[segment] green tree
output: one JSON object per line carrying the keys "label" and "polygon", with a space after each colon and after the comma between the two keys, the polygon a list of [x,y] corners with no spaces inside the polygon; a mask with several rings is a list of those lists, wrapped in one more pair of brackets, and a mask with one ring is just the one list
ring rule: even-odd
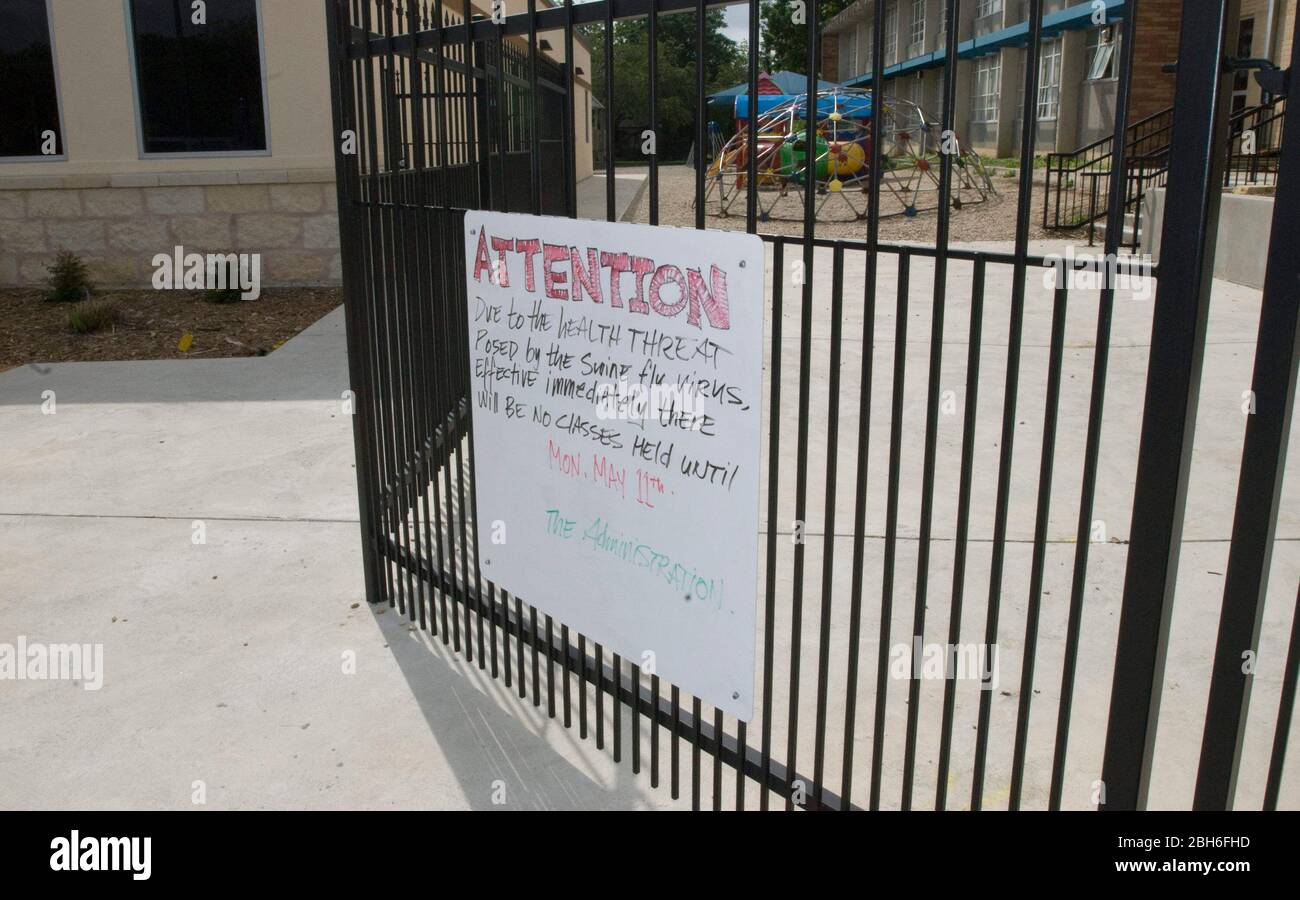
{"label": "green tree", "polygon": [[[695,19],[693,12],[660,16],[657,38],[657,155],[662,162],[684,159],[695,137],[697,57]],[[650,123],[648,79],[649,40],[647,19],[641,18],[614,24],[612,87],[613,105],[607,112],[607,127],[612,128],[617,159],[646,161],[641,151],[641,133]],[[706,12],[704,40],[704,73],[706,94],[744,81],[747,73],[747,50],[723,34],[724,20],[720,10]],[[591,25],[582,30],[592,50],[592,84],[598,101],[607,102],[603,25]]]}
{"label": "green tree", "polygon": [[[704,42],[704,63],[706,90],[711,91],[731,86],[735,81],[722,82],[745,64],[742,47],[724,34],[725,21],[723,12],[714,8],[705,13]],[[673,14],[660,15],[658,19],[658,43],[671,65],[689,70],[694,75],[697,54],[696,39],[696,17],[693,11]],[[616,27],[616,42],[620,40],[648,42],[649,18],[638,18],[619,23]]]}
{"label": "green tree", "polygon": [[[806,7],[801,11],[796,0],[764,0],[761,4],[762,54],[763,66],[768,71],[787,70],[806,74],[807,64],[807,40]],[[853,0],[817,0],[818,25],[822,28],[834,16],[849,6]],[[817,56],[817,67],[820,71],[820,41]],[[798,17],[803,21],[795,21],[798,12],[804,13]],[[819,71],[818,76],[823,77],[827,74]]]}

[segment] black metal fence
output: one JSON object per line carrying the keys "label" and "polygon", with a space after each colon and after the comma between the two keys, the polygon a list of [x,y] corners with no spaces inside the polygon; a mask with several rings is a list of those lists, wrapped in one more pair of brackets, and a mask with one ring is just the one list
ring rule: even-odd
{"label": "black metal fence", "polygon": [[[1043,227],[1062,231],[1088,225],[1091,245],[1097,221],[1106,219],[1111,168],[1114,164],[1113,137],[1107,136],[1069,153],[1047,153],[1044,175]],[[1223,189],[1246,187],[1270,187],[1275,186],[1285,118],[1285,97],[1272,97],[1259,104],[1232,113],[1229,122],[1227,157],[1223,170]],[[1126,131],[1126,167],[1123,174],[1125,218],[1119,246],[1135,251],[1140,247],[1144,196],[1153,188],[1164,187],[1168,179],[1173,109],[1168,108],[1130,123]]]}
{"label": "black metal fence", "polygon": [[[1114,136],[1106,136],[1073,151],[1048,153],[1046,157],[1044,191],[1043,224],[1046,229],[1067,229],[1093,222],[1107,214],[1110,174],[1114,161]],[[1127,169],[1121,180],[1125,193],[1125,210],[1133,210],[1147,188],[1163,185],[1167,172],[1172,109],[1165,109],[1130,123],[1125,130],[1125,154]]]}
{"label": "black metal fence", "polygon": [[[610,70],[614,20],[648,17],[647,87],[652,131],[656,114],[656,21],[668,14],[694,14],[702,53],[704,1],[609,0],[528,10],[496,22],[465,3],[328,0],[351,381],[356,395],[355,441],[367,591],[545,711],[677,797],[688,789],[693,806],[832,809],[928,806],[1145,806],[1151,783],[1204,349],[1218,200],[1225,164],[1229,96],[1219,62],[1239,4],[1186,3],[1168,162],[1169,193],[1140,420],[1140,444],[1102,469],[1113,322],[1132,315],[1111,282],[1096,292],[1034,287],[1054,261],[1029,252],[1035,121],[1022,128],[1014,246],[997,252],[951,246],[951,158],[942,159],[933,246],[882,242],[877,190],[860,237],[820,237],[813,190],[806,191],[802,235],[762,234],[770,250],[766,473],[759,709],[753,722],[734,721],[496,586],[481,571],[473,521],[475,462],[462,230],[466,208],[576,214],[575,27],[604,25],[599,48]],[[1195,798],[1203,808],[1233,805],[1253,674],[1241,671],[1242,653],[1258,647],[1296,379],[1295,235],[1300,225],[1300,133],[1292,126],[1280,148],[1276,210],[1252,385],[1258,405],[1248,419]],[[891,676],[891,648],[926,635],[1008,649],[1016,682],[1005,692]],[[1129,141],[1123,138],[1136,25],[1131,1],[1125,28],[1107,203],[1106,254],[1118,249]],[[1297,637],[1292,633],[1262,805],[1277,805],[1297,670]],[[1097,511],[1104,502],[1111,518],[1131,518],[1126,547],[1096,540]],[[749,131],[746,229],[758,233],[755,135]],[[944,429],[949,382],[964,389],[959,438]],[[814,91],[820,22],[807,5],[808,91]],[[648,158],[648,221],[657,225],[663,172]],[[885,5],[874,8],[873,71],[882,71]],[[944,357],[953,321],[964,323],[965,360]],[[695,169],[695,226],[706,227],[704,168]],[[703,67],[697,73],[697,146],[706,146]],[[945,68],[945,129],[956,103],[957,66]],[[1042,38],[1042,0],[1029,0],[1030,47]],[[1124,581],[1103,595],[1089,557]],[[1064,479],[1053,476],[1068,441],[1079,450]],[[1023,96],[1036,97],[1040,66],[1027,65]],[[925,379],[909,374],[908,346],[921,350]],[[879,171],[880,119],[872,121],[872,171]],[[750,0],[750,47],[758,46],[758,2]],[[1100,497],[1137,470],[1131,493]],[[614,179],[605,180],[606,217],[615,217]],[[758,58],[749,57],[749,93],[757,95]],[[606,111],[617,102],[608,85],[595,85]],[[1027,329],[1042,327],[1046,343],[1027,342]],[[956,28],[947,35],[947,59],[956,58]],[[946,0],[948,22],[959,21],[956,0]],[[980,396],[1001,401],[981,417]],[[1087,335],[1074,340],[1081,308]]]}
{"label": "black metal fence", "polygon": [[1284,98],[1273,98],[1256,106],[1241,110],[1231,116],[1229,127],[1230,141],[1227,160],[1224,169],[1224,188],[1230,188],[1241,186],[1272,186],[1276,184],[1280,149],[1282,144],[1286,102]]}

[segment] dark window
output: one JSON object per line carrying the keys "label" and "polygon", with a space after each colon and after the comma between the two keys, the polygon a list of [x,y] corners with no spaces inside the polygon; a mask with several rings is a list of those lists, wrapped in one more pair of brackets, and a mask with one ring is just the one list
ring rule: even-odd
{"label": "dark window", "polygon": [[18,157],[41,156],[48,131],[54,134],[54,155],[61,155],[63,150],[54,67],[46,0],[5,0],[0,5],[0,86],[0,157]]}
{"label": "dark window", "polygon": [[199,153],[265,151],[266,147],[257,0],[206,0],[206,23],[196,23],[193,5],[189,0],[131,0],[131,14],[144,153]]}
{"label": "dark window", "polygon": [[[1231,103],[1231,112],[1235,113],[1245,108],[1247,99],[1250,81],[1248,70],[1240,69],[1233,74],[1233,87]],[[1249,58],[1252,54],[1254,22],[1254,17],[1241,19],[1239,28],[1237,54],[1238,58]]]}

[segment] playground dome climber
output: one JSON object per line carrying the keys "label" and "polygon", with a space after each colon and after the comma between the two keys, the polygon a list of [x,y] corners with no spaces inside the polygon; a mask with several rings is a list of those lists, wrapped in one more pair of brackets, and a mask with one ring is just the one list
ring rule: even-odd
{"label": "playground dome climber", "polygon": [[[821,221],[849,221],[867,219],[871,186],[871,143],[872,97],[869,91],[838,87],[816,94],[813,147],[809,153],[807,125],[809,105],[806,95],[780,97],[760,96],[757,111],[751,111],[748,96],[736,97],[736,131],[726,142],[718,141],[706,173],[706,213],[721,216],[744,213],[747,193],[749,126],[754,120],[758,220],[801,219],[806,189],[816,193],[815,216]],[[979,156],[963,145],[956,134],[944,138],[939,121],[913,102],[884,96],[881,100],[881,170],[878,178],[881,218],[899,215],[911,217],[938,206],[942,151],[952,153],[951,203],[954,209],[984,201],[996,193]]]}

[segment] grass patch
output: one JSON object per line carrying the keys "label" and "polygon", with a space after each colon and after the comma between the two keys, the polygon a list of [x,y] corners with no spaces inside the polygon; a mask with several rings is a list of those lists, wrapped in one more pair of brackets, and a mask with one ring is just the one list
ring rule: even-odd
{"label": "grass patch", "polygon": [[[1020,165],[1020,157],[995,157],[981,156],[983,163],[986,167],[1010,168],[1018,169]],[[1032,168],[1036,169],[1045,168],[1047,162],[1046,155],[1034,155]]]}
{"label": "grass patch", "polygon": [[81,335],[98,333],[116,327],[124,322],[123,312],[115,303],[99,300],[89,300],[78,303],[68,311],[68,325],[71,331]]}

